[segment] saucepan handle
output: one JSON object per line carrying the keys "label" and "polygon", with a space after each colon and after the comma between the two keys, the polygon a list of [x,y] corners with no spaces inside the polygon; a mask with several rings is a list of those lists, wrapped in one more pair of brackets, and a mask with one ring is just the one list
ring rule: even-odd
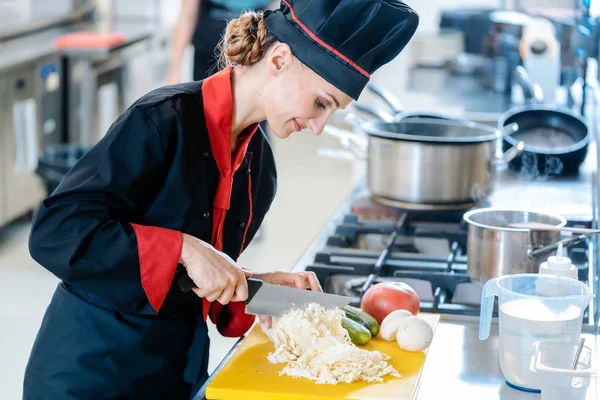
{"label": "saucepan handle", "polygon": [[371,106],[365,105],[358,103],[352,105],[357,110],[370,115],[374,117],[382,120],[386,122],[393,122],[395,117],[386,112]]}
{"label": "saucepan handle", "polygon": [[341,129],[327,124],[324,128],[324,133],[325,133],[340,140],[340,143],[347,149],[351,151],[354,156],[358,159],[363,160],[367,158],[367,151],[368,143],[367,139],[352,132]]}
{"label": "saucepan handle", "polygon": [[499,130],[499,137],[503,137],[511,135],[515,133],[519,130],[519,126],[518,123],[514,122],[507,125],[505,126]]}
{"label": "saucepan handle", "polygon": [[504,166],[506,165],[515,158],[521,154],[524,148],[524,142],[520,141],[517,145],[509,149],[500,156],[492,160],[492,166]]}
{"label": "saucepan handle", "polygon": [[366,121],[355,114],[351,112],[347,112],[344,117],[344,120],[348,123],[356,128],[363,130],[366,123],[367,125],[367,121]]}
{"label": "saucepan handle", "polygon": [[387,103],[395,114],[399,114],[403,112],[404,108],[402,104],[389,92],[377,86],[371,82],[367,84],[367,89],[379,97]]}
{"label": "saucepan handle", "polygon": [[588,235],[584,234],[584,235],[573,236],[559,241],[549,245],[536,249],[530,249],[528,252],[530,258],[538,258],[545,255],[550,252],[558,248],[559,244],[566,246],[572,245],[580,241],[585,239]]}

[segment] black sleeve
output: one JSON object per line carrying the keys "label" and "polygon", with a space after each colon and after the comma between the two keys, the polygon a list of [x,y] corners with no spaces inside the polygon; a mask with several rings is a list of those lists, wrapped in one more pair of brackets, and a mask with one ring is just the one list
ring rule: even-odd
{"label": "black sleeve", "polygon": [[[179,259],[181,244],[181,232],[155,227],[146,227],[133,224],[149,204],[167,170],[163,140],[153,121],[144,110],[134,106],[120,117],[111,127],[105,136],[69,172],[52,195],[45,199],[35,215],[29,241],[29,250],[34,259],[62,280],[87,297],[122,312],[151,313],[158,310],[165,296],[142,283],[144,272],[140,267],[140,259],[147,260],[146,270],[156,267],[157,262],[152,262],[152,251],[158,251],[163,271],[156,271],[167,280],[162,286],[169,286]],[[153,241],[161,248],[152,248]],[[153,277],[146,276],[146,282]]]}

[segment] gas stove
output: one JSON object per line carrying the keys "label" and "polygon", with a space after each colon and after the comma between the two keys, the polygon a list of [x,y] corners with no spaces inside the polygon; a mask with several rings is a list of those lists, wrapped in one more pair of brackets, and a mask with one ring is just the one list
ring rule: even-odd
{"label": "gas stove", "polygon": [[[315,272],[325,292],[354,297],[352,305],[359,306],[362,292],[372,284],[387,281],[405,282],[416,290],[421,300],[421,311],[445,314],[470,315],[479,315],[482,286],[469,278],[467,274],[467,224],[461,219],[466,210],[437,212],[410,211],[378,205],[367,198],[361,198],[353,201],[338,217],[314,252],[314,256],[303,269]],[[579,270],[580,281],[588,282],[588,241],[581,241],[567,249],[568,255]],[[590,227],[587,223],[571,222],[570,226]],[[373,281],[368,280],[371,274],[375,275]]]}

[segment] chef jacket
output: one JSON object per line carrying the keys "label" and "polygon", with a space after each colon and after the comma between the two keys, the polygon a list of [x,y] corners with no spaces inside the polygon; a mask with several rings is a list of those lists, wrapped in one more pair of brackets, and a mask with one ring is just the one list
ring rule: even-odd
{"label": "chef jacket", "polygon": [[206,379],[208,340],[206,322],[208,314],[222,335],[234,337],[243,335],[254,322],[255,316],[245,314],[243,303],[231,303],[226,306],[200,299],[192,291],[182,292],[178,284],[179,275],[185,273],[179,262],[183,232],[209,243],[236,260],[251,241],[269,208],[276,192],[276,170],[272,151],[265,135],[256,124],[247,128],[240,136],[235,154],[231,152],[232,107],[231,66],[205,80],[160,88],[142,97],[117,119],[103,139],[79,160],[52,194],[44,200],[34,217],[29,244],[32,257],[61,280],[45,315],[28,363],[24,385],[24,399],[84,399],[101,398],[187,399]]}

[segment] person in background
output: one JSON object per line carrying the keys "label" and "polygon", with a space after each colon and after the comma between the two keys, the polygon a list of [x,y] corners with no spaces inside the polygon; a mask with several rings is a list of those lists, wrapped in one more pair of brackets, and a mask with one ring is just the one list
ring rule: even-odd
{"label": "person in background", "polygon": [[181,83],[181,64],[186,47],[192,42],[194,49],[193,80],[198,81],[204,79],[217,71],[216,64],[218,57],[218,45],[229,20],[239,16],[242,11],[247,10],[259,11],[265,9],[273,0],[182,0],[179,15],[172,34],[169,68],[164,81],[166,85]]}
{"label": "person in background", "polygon": [[[271,147],[258,123],[267,120],[275,138],[284,139],[306,128],[318,136],[334,112],[357,100],[373,72],[396,57],[415,33],[419,16],[401,0],[282,0],[280,9],[246,13],[228,22],[221,51],[227,66],[204,80],[161,87],[143,96],[115,121],[105,136],[80,159],[35,213],[29,240],[30,255],[61,280],[45,313],[25,370],[23,400],[85,400],[100,399],[191,400],[208,378],[209,340],[207,322],[210,318],[222,336],[241,337],[252,327],[258,317],[247,314],[243,301],[248,298],[248,276],[269,283],[322,291],[314,272],[280,272],[253,274],[235,262],[254,237],[274,199],[277,185],[276,165]],[[268,326],[271,318],[258,316]]]}

